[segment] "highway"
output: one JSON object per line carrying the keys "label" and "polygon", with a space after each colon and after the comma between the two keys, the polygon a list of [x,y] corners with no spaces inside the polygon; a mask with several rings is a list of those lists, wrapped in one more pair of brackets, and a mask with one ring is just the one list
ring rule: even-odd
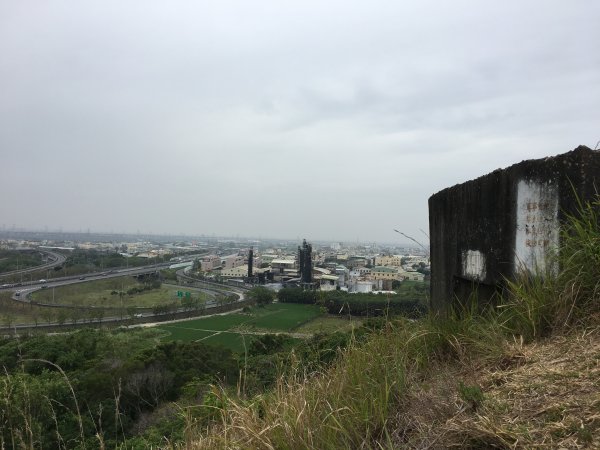
{"label": "highway", "polygon": [[53,259],[52,260],[44,264],[38,266],[6,272],[0,273],[0,279],[7,277],[21,274],[25,274],[42,270],[47,270],[57,266],[61,265],[65,262],[66,258],[64,255],[44,249],[34,248],[30,248],[21,250],[32,250],[37,251],[41,253],[45,253],[48,257]]}
{"label": "highway", "polygon": [[[13,285],[9,287],[0,285],[0,290],[6,290],[13,291],[12,300],[27,304],[32,303],[40,307],[94,310],[103,309],[115,309],[113,308],[103,308],[92,306],[85,307],[69,305],[43,304],[31,301],[28,297],[32,292],[43,289],[116,277],[129,276],[151,273],[169,267],[172,262],[151,265],[139,268],[126,268],[90,274],[59,278],[48,280],[40,280],[23,284],[19,286]],[[203,291],[213,297],[204,304],[205,309],[211,309],[224,308],[221,304],[215,300],[217,294],[229,293],[237,295],[238,299],[232,303],[239,304],[245,301],[244,289],[221,285],[217,283],[207,282],[186,276],[181,269],[177,274],[192,283],[188,285],[175,285],[184,289],[188,288]],[[77,320],[68,324],[51,323],[42,326],[50,328],[58,326],[67,326],[75,324],[84,324],[91,325],[105,323],[113,323],[124,322],[132,318],[121,316],[98,318],[88,322],[86,318]],[[188,309],[180,308],[176,311],[168,314],[155,314],[146,308],[141,308],[135,316],[135,320],[143,322],[150,318],[158,321],[170,315],[176,315],[189,314],[193,312]],[[20,324],[10,328],[17,330],[24,330],[42,327],[31,324]]]}
{"label": "highway", "polygon": [[85,274],[81,274],[64,277],[60,277],[49,280],[42,279],[33,281],[18,283],[9,283],[0,285],[0,291],[5,290],[24,290],[29,287],[40,287],[42,286],[53,287],[84,282],[87,281],[131,275],[136,275],[155,272],[162,269],[168,268],[172,263],[169,262],[131,268],[122,268],[99,272]]}

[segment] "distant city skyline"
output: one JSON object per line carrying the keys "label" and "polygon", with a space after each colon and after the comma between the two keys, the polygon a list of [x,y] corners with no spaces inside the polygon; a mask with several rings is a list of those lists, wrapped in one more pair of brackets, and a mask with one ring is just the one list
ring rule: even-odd
{"label": "distant city skyline", "polygon": [[427,199],[435,192],[521,161],[564,153],[582,144],[594,148],[600,139],[600,56],[599,1],[520,1],[487,2],[426,0],[396,2],[320,1],[188,2],[183,0],[134,2],[61,0],[57,2],[1,2],[0,7],[0,224],[33,229],[94,230],[196,235],[282,236],[351,242],[398,242],[396,228],[418,239],[428,227]]}

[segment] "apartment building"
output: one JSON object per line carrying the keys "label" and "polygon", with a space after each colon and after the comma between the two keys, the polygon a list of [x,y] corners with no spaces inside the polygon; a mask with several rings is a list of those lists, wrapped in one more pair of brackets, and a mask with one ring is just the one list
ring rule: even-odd
{"label": "apartment building", "polygon": [[401,265],[402,256],[398,255],[379,255],[375,257],[375,266],[385,266],[400,267]]}
{"label": "apartment building", "polygon": [[404,279],[404,276],[396,268],[390,267],[377,266],[371,269],[370,278],[374,280],[398,280],[400,281]]}
{"label": "apartment building", "polygon": [[200,261],[200,267],[202,271],[211,271],[215,269],[221,268],[221,258],[216,255],[212,255],[204,256]]}

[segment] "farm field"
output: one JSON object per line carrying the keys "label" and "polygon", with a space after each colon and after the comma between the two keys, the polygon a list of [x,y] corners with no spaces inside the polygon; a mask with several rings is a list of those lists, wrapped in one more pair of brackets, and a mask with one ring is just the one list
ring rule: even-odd
{"label": "farm field", "polygon": [[314,333],[326,333],[338,331],[350,331],[361,326],[362,324],[362,320],[355,317],[339,317],[324,315],[304,324],[295,330],[296,332],[301,333],[313,334]]}
{"label": "farm field", "polygon": [[236,351],[243,351],[245,339],[246,345],[253,334],[265,332],[293,332],[300,326],[316,318],[322,314],[318,307],[312,305],[290,304],[271,304],[262,308],[254,307],[247,313],[240,313],[221,315],[162,325],[156,327],[165,332],[164,340],[200,341],[213,344],[219,344]]}
{"label": "farm field", "polygon": [[[54,289],[40,290],[31,294],[32,301],[43,303],[56,303],[68,305],[85,306],[121,307],[121,298],[118,292],[126,292],[132,288],[144,286],[132,277],[120,277],[103,280],[98,280],[63,286]],[[150,307],[175,301],[177,291],[183,289],[172,286],[163,286],[159,288],[129,295],[123,294],[123,307]],[[191,294],[194,299],[200,298],[202,300],[206,299],[206,294],[198,290],[186,288]]]}

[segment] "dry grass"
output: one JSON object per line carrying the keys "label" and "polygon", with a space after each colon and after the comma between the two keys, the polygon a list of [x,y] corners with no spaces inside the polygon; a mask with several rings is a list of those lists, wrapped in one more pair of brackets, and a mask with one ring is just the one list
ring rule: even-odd
{"label": "dry grass", "polygon": [[[395,420],[394,447],[419,448],[600,448],[600,332],[596,329],[584,331],[580,330],[527,345],[517,342],[511,346],[514,358],[479,368],[466,364],[455,364],[438,368],[427,378],[412,389],[398,410]],[[478,405],[466,399],[460,388],[461,381],[465,385],[479,387],[483,395]]]}
{"label": "dry grass", "polygon": [[[272,392],[245,401],[233,396],[227,396],[223,391],[217,391],[222,407],[217,409],[221,422],[208,430],[193,430],[185,448],[270,449],[288,448],[308,449],[370,448],[374,438],[385,440],[390,408],[396,401],[404,387],[406,359],[403,351],[407,348],[406,339],[410,332],[404,333],[397,329],[391,329],[375,336],[363,345],[353,345],[335,365],[323,373],[309,374],[298,371],[292,376],[280,378]],[[413,335],[414,341],[420,341],[422,337]]]}
{"label": "dry grass", "polygon": [[[251,398],[244,397],[243,382],[235,393],[217,387],[204,398],[203,411],[212,411],[206,416],[195,418],[192,407],[181,407],[187,426],[182,443],[167,442],[164,448],[209,449],[299,449],[470,448],[475,449],[600,448],[600,281],[600,217],[589,205],[562,235],[563,244],[557,255],[561,272],[555,277],[522,277],[509,284],[511,294],[504,304],[481,311],[475,302],[445,320],[432,316],[417,322],[405,320],[391,321],[382,329],[352,342],[330,367],[318,373],[306,373],[299,363],[287,368],[273,390]],[[214,419],[207,427],[205,419]]]}
{"label": "dry grass", "polygon": [[452,332],[438,332],[424,324],[407,324],[375,334],[365,344],[353,346],[341,355],[338,363],[323,373],[315,374],[296,373],[293,378],[281,378],[273,392],[248,400],[216,390],[220,400],[217,409],[218,425],[205,430],[196,430],[191,422],[185,448],[242,449],[437,448],[600,448],[600,331],[595,328],[575,329],[530,343],[521,338],[506,339],[490,331],[495,349],[491,353],[473,341],[484,333],[467,320],[466,325]]}

